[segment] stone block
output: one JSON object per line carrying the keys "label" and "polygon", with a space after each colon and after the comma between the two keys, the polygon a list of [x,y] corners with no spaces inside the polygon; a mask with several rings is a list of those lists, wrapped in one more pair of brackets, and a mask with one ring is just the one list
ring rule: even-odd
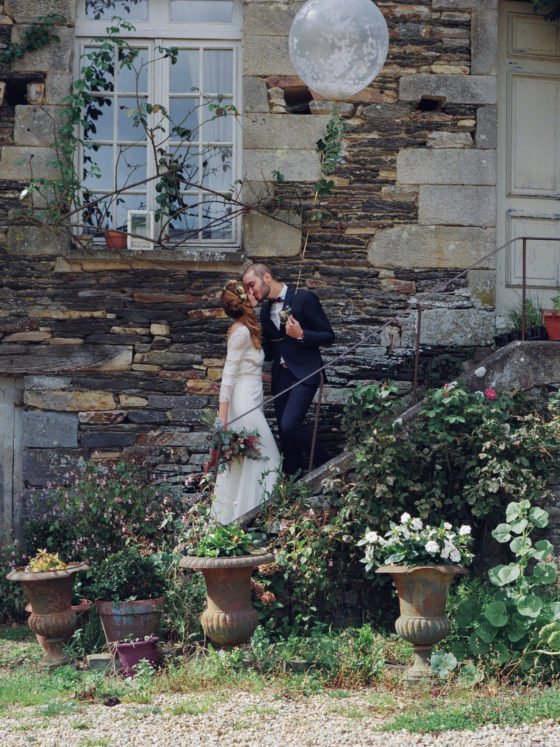
{"label": "stone block", "polygon": [[355,106],[352,104],[343,102],[323,100],[313,100],[309,102],[310,112],[315,115],[325,115],[330,116],[334,111],[343,117],[347,118],[352,117],[355,111]]}
{"label": "stone block", "polygon": [[498,0],[432,0],[432,6],[434,10],[446,9],[469,10],[474,10],[497,9],[498,5]]}
{"label": "stone block", "polygon": [[243,76],[249,76],[296,75],[289,56],[287,38],[282,36],[245,36],[243,42]]}
{"label": "stone block", "polygon": [[257,112],[269,112],[269,103],[266,82],[261,78],[253,76],[245,76],[243,80],[243,103],[244,111],[248,113]]}
{"label": "stone block", "polygon": [[497,100],[497,80],[495,76],[486,75],[482,76],[415,74],[401,77],[399,87],[399,99],[406,101],[419,101],[424,96],[440,96],[445,97],[448,103],[463,104],[495,104]]}
{"label": "stone block", "polygon": [[298,11],[302,4],[301,2],[291,3],[288,4],[284,3],[268,3],[263,5],[252,3],[245,7],[243,31],[244,36],[275,36],[288,37],[291,25],[295,15]]}
{"label": "stone block", "polygon": [[496,152],[490,150],[480,151],[473,149],[425,149],[406,149],[399,152],[397,158],[397,181],[401,184],[421,184],[496,185]]}
{"label": "stone block", "polygon": [[25,405],[43,410],[64,411],[109,410],[114,409],[116,402],[114,396],[110,393],[102,391],[90,391],[86,392],[70,391],[55,391],[42,392],[28,391],[24,391],[24,401]]}
{"label": "stone block", "polygon": [[[61,41],[54,41],[36,51],[28,52],[20,59],[14,60],[11,67],[13,71],[22,72],[26,71],[37,72],[49,72],[54,71],[65,72],[70,71],[74,45],[74,33],[73,28],[57,27],[56,32]],[[12,38],[18,42],[21,35],[26,26],[15,26]]]}
{"label": "stone block", "polygon": [[497,146],[497,106],[484,106],[477,109],[477,114],[475,140],[477,148],[484,149],[495,149]]}
{"label": "stone block", "polygon": [[163,351],[156,350],[137,354],[134,357],[134,363],[162,366],[180,366],[184,367],[192,363],[196,363],[200,358],[196,355],[191,353],[170,351]]}
{"label": "stone block", "polygon": [[469,290],[473,299],[476,299],[483,307],[494,308],[496,303],[496,275],[495,271],[477,269],[469,271],[467,277]]}
{"label": "stone block", "polygon": [[72,85],[73,77],[71,73],[53,71],[48,73],[47,72],[45,94],[45,101],[47,105],[59,105],[62,99],[69,95]]}
{"label": "stone block", "polygon": [[52,162],[55,157],[54,151],[48,147],[5,146],[1,149],[0,156],[0,171],[4,180],[11,180],[20,182],[25,181],[30,181],[32,177],[52,177],[52,166],[48,166],[48,162]]}
{"label": "stone block", "polygon": [[484,10],[476,10],[472,13],[471,28],[472,41],[471,52],[471,71],[473,75],[497,74],[498,56],[498,37],[497,33],[498,21],[498,10],[486,9]]}
{"label": "stone block", "polygon": [[57,13],[63,16],[67,22],[72,23],[75,17],[76,5],[75,0],[4,0],[4,12],[12,18],[17,23],[31,23],[36,21],[38,17],[45,16],[53,13]]}
{"label": "stone block", "polygon": [[148,401],[146,398],[133,395],[123,394],[119,394],[119,405],[123,407],[142,407],[147,405]]}
{"label": "stone block", "polygon": [[14,333],[5,337],[4,336],[3,343],[14,342],[41,342],[51,338],[51,331],[26,331],[24,332],[20,332]]}
{"label": "stone block", "polygon": [[419,191],[418,209],[419,225],[452,225],[475,226],[486,228],[496,225],[496,191],[494,187],[472,186],[443,186],[421,185]]}
{"label": "stone block", "polygon": [[429,133],[427,140],[427,146],[433,148],[468,148],[472,147],[473,143],[472,135],[467,132],[455,132],[437,131],[435,132]]}
{"label": "stone block", "polygon": [[414,187],[392,186],[382,186],[381,195],[383,200],[402,202],[415,202],[418,194],[418,189]]}
{"label": "stone block", "polygon": [[168,324],[154,323],[150,325],[150,335],[169,335],[170,331],[170,327]]}
{"label": "stone block", "polygon": [[[69,248],[71,239],[70,234],[66,229],[50,229],[32,226],[18,225],[11,225],[8,229],[8,245],[9,249],[13,254],[22,256],[50,256],[57,255]],[[3,160],[0,164],[0,169],[2,168]]]}
{"label": "stone block", "polygon": [[[486,311],[478,309],[438,309],[423,309],[422,318],[421,345],[453,347],[468,346],[485,346],[493,343],[494,329],[494,315],[492,311]],[[402,328],[401,347],[410,348],[415,346],[417,323],[417,313],[412,311],[411,316],[403,320]]]}
{"label": "stone block", "polygon": [[62,475],[77,468],[83,468],[88,457],[88,452],[84,449],[65,449],[43,448],[38,449],[26,448],[23,451],[23,463],[22,468],[26,483],[31,486],[44,486],[49,482],[58,483]]}
{"label": "stone block", "polygon": [[136,440],[136,434],[132,433],[118,432],[112,432],[109,431],[105,432],[83,433],[81,436],[81,446],[84,448],[100,448],[124,446],[130,446],[134,444]]}
{"label": "stone block", "polygon": [[168,419],[163,411],[157,410],[149,410],[144,410],[129,411],[127,415],[130,422],[140,424],[149,423],[160,424],[167,423]]}
{"label": "stone block", "polygon": [[111,653],[107,653],[87,654],[86,658],[89,670],[96,671],[104,671],[108,669],[113,669],[116,661]]}
{"label": "stone block", "polygon": [[24,387],[28,390],[39,390],[62,389],[70,386],[72,382],[71,377],[54,377],[29,375],[24,377]]}
{"label": "stone block", "polygon": [[23,415],[23,445],[27,447],[44,448],[78,447],[78,418],[74,414],[33,411],[25,411]]}
{"label": "stone block", "polygon": [[301,217],[288,211],[280,211],[273,216],[267,215],[254,211],[245,214],[243,218],[243,249],[245,254],[252,257],[280,257],[297,256],[300,250],[302,233],[301,226]]}
{"label": "stone block", "polygon": [[252,181],[267,181],[271,179],[274,171],[276,170],[283,174],[287,181],[306,182],[314,182],[320,178],[320,159],[315,150],[300,150],[296,151],[286,148],[279,149],[245,150],[245,156],[246,178]]}
{"label": "stone block", "polygon": [[[392,228],[378,231],[368,248],[368,261],[376,268],[381,267],[415,269],[433,268],[444,269],[450,268],[457,269],[467,268],[492,251],[495,247],[496,236],[494,230],[457,226],[432,226],[400,225]],[[495,258],[489,258],[479,266],[483,268],[495,268]]]}
{"label": "stone block", "polygon": [[289,115],[265,114],[246,118],[244,125],[243,139],[245,150],[285,148],[292,150],[313,150],[316,146],[316,142],[323,134],[329,120],[328,116]]}
{"label": "stone block", "polygon": [[[53,140],[53,132],[55,127],[61,125],[61,108],[51,106],[33,106],[21,105],[15,107],[14,136],[14,142],[16,146],[50,146]],[[54,150],[50,149],[51,161],[57,157]]]}

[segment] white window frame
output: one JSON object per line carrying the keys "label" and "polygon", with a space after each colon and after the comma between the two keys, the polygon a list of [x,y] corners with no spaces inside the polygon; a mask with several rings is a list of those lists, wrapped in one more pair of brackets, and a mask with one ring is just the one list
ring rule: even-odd
{"label": "white window frame", "polygon": [[[242,89],[241,45],[242,33],[242,0],[233,0],[233,18],[230,24],[217,23],[191,24],[170,21],[170,3],[166,0],[148,0],[148,19],[144,21],[130,20],[135,29],[122,35],[125,39],[154,47],[158,45],[185,48],[232,50],[234,63],[233,80],[233,103],[238,111],[242,111],[241,93]],[[85,47],[90,46],[94,38],[103,36],[110,21],[85,19],[85,0],[79,0],[75,32],[74,78],[78,77],[82,64],[81,57]],[[175,249],[187,251],[198,248],[207,250],[213,248],[223,251],[239,251],[241,244],[241,215],[232,218],[232,235],[230,239],[198,239],[188,240]],[[241,177],[242,153],[242,129],[236,117],[232,117],[232,163],[231,184]],[[161,74],[162,68],[152,64],[148,69],[148,91],[158,91],[158,101],[168,101],[169,91],[169,82],[165,74]],[[146,177],[154,176],[154,165],[148,159]],[[78,173],[82,173],[82,153],[79,155]]]}

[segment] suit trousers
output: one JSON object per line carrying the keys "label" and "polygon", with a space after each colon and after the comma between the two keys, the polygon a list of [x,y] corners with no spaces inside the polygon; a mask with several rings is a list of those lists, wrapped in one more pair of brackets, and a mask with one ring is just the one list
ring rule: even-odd
{"label": "suit trousers", "polygon": [[[293,475],[307,467],[313,436],[313,430],[304,423],[305,417],[312,402],[318,385],[303,382],[274,400],[276,417],[278,425],[281,445],[281,450],[284,457],[283,468],[284,474]],[[287,368],[281,367],[274,377],[272,389],[274,395],[299,381]],[[313,466],[317,467],[329,460],[330,456],[319,440],[316,439]]]}

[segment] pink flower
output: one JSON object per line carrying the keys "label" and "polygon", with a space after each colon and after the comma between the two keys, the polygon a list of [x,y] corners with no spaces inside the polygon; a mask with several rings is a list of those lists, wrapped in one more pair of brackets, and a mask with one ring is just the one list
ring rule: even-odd
{"label": "pink flower", "polygon": [[496,398],[496,391],[490,388],[486,388],[484,392],[485,397],[491,400],[497,399]]}

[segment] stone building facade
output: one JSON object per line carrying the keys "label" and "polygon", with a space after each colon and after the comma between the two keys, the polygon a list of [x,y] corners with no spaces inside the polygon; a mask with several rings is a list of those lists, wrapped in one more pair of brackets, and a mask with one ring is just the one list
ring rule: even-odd
{"label": "stone building facade", "polygon": [[[0,322],[0,392],[2,483],[1,524],[8,526],[22,518],[21,490],[57,479],[79,460],[136,457],[177,479],[201,468],[206,449],[200,415],[203,408],[215,405],[224,356],[227,323],[219,306],[219,292],[226,279],[238,276],[250,259],[269,261],[283,279],[294,282],[301,268],[304,286],[318,293],[338,337],[325,359],[330,360],[383,324],[383,330],[330,368],[320,429],[333,450],[342,446],[340,415],[344,389],[356,379],[394,379],[409,391],[414,363],[416,310],[394,318],[434,289],[447,286],[422,302],[421,377],[443,376],[490,352],[495,332],[496,263],[494,257],[482,259],[496,248],[497,206],[498,40],[499,0],[378,0],[390,31],[389,55],[382,73],[368,88],[336,106],[345,118],[345,161],[336,169],[334,193],[320,200],[331,216],[311,222],[312,185],[318,179],[320,163],[315,144],[325,128],[332,105],[313,95],[296,77],[288,55],[287,38],[299,1],[247,0],[242,4],[242,168],[246,199],[272,189],[282,205],[283,222],[252,211],[244,216],[240,243],[232,252],[210,246],[145,252],[79,249],[66,231],[51,232],[20,224],[15,213],[31,174],[47,173],[52,153],[46,132],[73,78],[75,0],[5,0],[0,3],[0,41],[9,45],[36,17],[57,11],[66,19],[56,30],[59,40],[26,55],[1,72],[7,91],[0,113],[0,250],[2,258]],[[45,103],[33,106],[25,100],[25,84],[34,81],[45,82]],[[301,258],[302,235],[309,232],[304,262]],[[284,181],[270,185],[273,171],[282,172]],[[521,13],[531,13],[527,2],[517,2]]]}

